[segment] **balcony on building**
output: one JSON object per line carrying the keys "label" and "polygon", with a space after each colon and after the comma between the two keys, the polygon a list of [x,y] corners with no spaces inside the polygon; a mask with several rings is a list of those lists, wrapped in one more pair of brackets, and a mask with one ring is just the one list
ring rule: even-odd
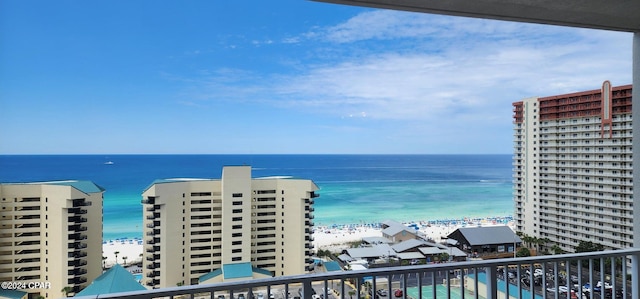
{"label": "balcony on building", "polygon": [[155,203],[155,197],[149,197],[147,198],[146,198],[142,200],[141,201],[142,204],[147,204],[154,205]]}
{"label": "balcony on building", "polygon": [[86,199],[73,199],[72,202],[72,207],[75,208],[89,206],[90,206],[93,204],[89,201],[84,200]]}
{"label": "balcony on building", "polygon": [[79,260],[72,260],[68,261],[67,265],[70,267],[79,267],[87,265],[87,261],[83,259],[82,260],[78,259]]}
{"label": "balcony on building", "polygon": [[87,282],[87,278],[83,277],[79,277],[78,276],[68,279],[68,284],[81,284]]}
{"label": "balcony on building", "polygon": [[87,236],[83,234],[79,233],[73,233],[68,235],[69,240],[76,240],[74,241],[82,240],[86,240],[87,238]]}

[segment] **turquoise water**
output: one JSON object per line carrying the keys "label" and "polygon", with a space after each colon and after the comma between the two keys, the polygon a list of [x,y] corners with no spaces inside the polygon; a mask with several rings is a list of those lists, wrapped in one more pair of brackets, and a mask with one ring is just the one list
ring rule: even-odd
{"label": "turquoise water", "polygon": [[[518,286],[512,284],[508,284],[510,297],[521,298],[531,298],[531,292],[525,289],[522,290],[522,296],[520,296]],[[430,286],[422,286],[422,299],[433,299],[433,286],[429,285]],[[447,289],[445,285],[438,284],[440,285],[436,285],[436,294],[435,298],[447,298]],[[458,299],[463,298],[460,287],[452,287],[450,290],[449,299]],[[410,298],[417,299],[420,297],[417,287],[409,287],[407,290],[407,294]],[[497,280],[497,291],[504,294],[501,296],[504,297],[507,283],[503,280]],[[486,284],[486,273],[478,273],[478,283]],[[465,289],[465,298],[475,298],[475,293]],[[468,276],[471,280],[466,283],[474,283],[475,275],[470,273]],[[478,294],[478,297],[483,299],[486,298],[486,291],[482,294]],[[543,297],[535,293],[534,298],[537,299],[542,299]]]}
{"label": "turquoise water", "polygon": [[[252,165],[254,177],[278,175],[286,175],[313,180],[320,187],[319,196],[315,205],[315,225],[376,223],[388,219],[400,221],[427,221],[439,219],[452,219],[506,216],[513,214],[511,155],[107,155],[16,156],[0,155],[0,182],[20,182],[75,179],[90,180],[106,189],[104,196],[104,239],[128,238],[141,237],[142,209],[140,202],[142,191],[156,179],[183,177],[204,178],[219,178],[224,165]],[[105,165],[106,161],[112,161],[113,165]]]}
{"label": "turquoise water", "polygon": [[[422,286],[422,299],[433,299],[437,298],[458,299],[462,299],[463,297],[461,291],[459,287],[454,287],[450,288],[449,293],[449,297],[447,297],[447,287],[444,285],[436,285],[436,294],[434,298],[433,293],[433,286],[429,285],[430,286]],[[420,295],[417,287],[408,287],[407,290],[407,297],[414,299],[419,299]],[[464,298],[475,298],[475,294],[469,291],[465,290]],[[484,299],[487,297],[479,296],[480,299]]]}

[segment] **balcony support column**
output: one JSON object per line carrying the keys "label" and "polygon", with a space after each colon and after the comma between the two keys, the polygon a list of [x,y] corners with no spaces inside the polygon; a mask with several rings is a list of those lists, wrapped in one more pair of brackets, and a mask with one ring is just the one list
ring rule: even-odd
{"label": "balcony support column", "polygon": [[[486,281],[486,292],[487,290],[486,298],[493,299],[494,299],[498,298],[497,291],[498,290],[497,285],[497,267],[495,266],[485,267]],[[505,274],[506,276],[507,272],[505,269]],[[476,272],[476,278],[478,274]],[[477,289],[476,292],[477,294]]]}
{"label": "balcony support column", "polygon": [[[633,131],[636,137],[640,136],[640,32],[635,32],[633,35],[632,58],[632,99]],[[633,216],[633,248],[640,248],[640,188],[633,188]],[[636,254],[632,256],[632,267],[631,272],[632,282],[632,286],[637,286],[632,289],[632,299],[640,299],[640,290],[636,287],[640,285],[640,256]],[[633,181],[635,187],[640,186],[640,163],[633,163]],[[640,158],[640,138],[633,138],[633,158]]]}
{"label": "balcony support column", "polygon": [[[313,290],[311,280],[305,280],[302,285],[302,293],[303,298],[301,299],[311,299]],[[359,299],[359,296],[358,297]]]}

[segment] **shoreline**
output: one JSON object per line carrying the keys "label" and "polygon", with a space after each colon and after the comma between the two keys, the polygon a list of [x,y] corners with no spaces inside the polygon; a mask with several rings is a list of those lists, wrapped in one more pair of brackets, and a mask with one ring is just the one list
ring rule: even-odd
{"label": "shoreline", "polygon": [[[367,224],[333,224],[329,226],[324,225],[314,226],[312,235],[314,240],[313,245],[316,250],[328,250],[334,252],[339,252],[348,248],[350,242],[358,241],[365,237],[382,237],[382,230],[379,223],[369,223]],[[443,241],[442,237],[445,237],[452,232],[459,228],[466,227],[489,226],[504,225],[514,229],[513,216],[499,216],[495,217],[485,217],[431,220],[425,221],[410,221],[400,222],[407,226],[415,228],[420,234],[439,243]],[[111,240],[104,240],[102,245],[103,255],[106,259],[102,261],[106,267],[112,266],[116,261],[115,252],[118,252],[117,258],[119,264],[124,265],[124,257],[127,257],[126,261],[126,265],[141,262],[144,248],[143,239],[136,237],[134,238],[119,238]]]}

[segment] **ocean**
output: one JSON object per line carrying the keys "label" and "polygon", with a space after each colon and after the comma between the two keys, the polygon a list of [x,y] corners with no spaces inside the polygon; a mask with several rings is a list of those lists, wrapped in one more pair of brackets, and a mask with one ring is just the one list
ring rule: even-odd
{"label": "ocean", "polygon": [[253,177],[281,175],[313,180],[320,188],[315,205],[315,226],[325,226],[351,224],[374,224],[389,219],[406,222],[411,221],[456,220],[467,218],[510,217],[513,213],[511,155],[0,155],[0,183],[77,179],[90,180],[106,189],[104,196],[104,240],[142,237],[142,207],[140,203],[142,191],[156,179],[177,178],[220,178],[223,165],[252,165]]}

